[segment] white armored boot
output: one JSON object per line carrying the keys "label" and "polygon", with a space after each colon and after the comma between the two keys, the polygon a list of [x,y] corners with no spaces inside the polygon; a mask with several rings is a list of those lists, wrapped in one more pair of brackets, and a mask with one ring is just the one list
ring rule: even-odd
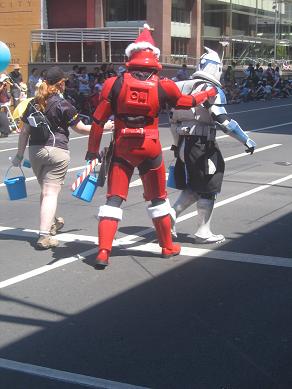
{"label": "white armored boot", "polygon": [[177,235],[175,225],[177,217],[185,210],[199,199],[199,197],[196,192],[193,192],[193,191],[189,189],[184,189],[180,194],[178,198],[175,203],[171,209],[170,213],[172,226],[172,235],[177,238]]}
{"label": "white armored boot", "polygon": [[208,199],[202,198],[197,201],[198,223],[198,228],[195,234],[195,243],[222,243],[225,239],[222,234],[216,235],[211,232],[210,227],[211,220],[215,199]]}

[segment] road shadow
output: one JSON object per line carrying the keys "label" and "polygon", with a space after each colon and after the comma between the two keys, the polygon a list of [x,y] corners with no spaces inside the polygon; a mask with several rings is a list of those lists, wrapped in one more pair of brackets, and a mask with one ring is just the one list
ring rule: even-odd
{"label": "road shadow", "polygon": [[[290,389],[292,385],[291,361],[292,357],[292,296],[291,292],[292,268],[286,268],[228,261],[200,257],[182,261],[180,265],[143,283],[76,314],[53,323],[48,327],[4,347],[0,351],[0,357],[4,358],[111,380],[160,389]],[[291,222],[292,213],[256,230],[257,236],[247,234],[240,237],[234,242],[228,242],[223,246],[225,251],[238,251],[239,246],[246,248],[242,252],[253,252],[255,241],[264,238],[267,242],[273,231],[276,238],[283,234],[288,238],[287,224]],[[123,256],[123,252],[134,256],[139,254],[118,248],[113,248],[113,255]],[[115,280],[110,278],[111,268],[98,274],[104,279],[115,284]],[[0,378],[3,389],[13,379],[3,374]],[[101,293],[97,282],[96,293]],[[23,387],[9,385],[15,389]]]}

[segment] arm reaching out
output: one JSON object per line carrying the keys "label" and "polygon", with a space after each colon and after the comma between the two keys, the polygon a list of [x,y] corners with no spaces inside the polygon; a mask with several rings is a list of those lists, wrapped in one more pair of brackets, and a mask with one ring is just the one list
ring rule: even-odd
{"label": "arm reaching out", "polygon": [[101,95],[101,99],[94,113],[93,118],[93,123],[91,127],[88,143],[88,150],[85,157],[86,160],[91,160],[99,158],[99,150],[102,136],[104,128],[104,126],[107,122],[108,118],[113,114],[112,109],[111,102],[109,96],[111,89],[116,77],[112,77],[107,79],[103,87]]}

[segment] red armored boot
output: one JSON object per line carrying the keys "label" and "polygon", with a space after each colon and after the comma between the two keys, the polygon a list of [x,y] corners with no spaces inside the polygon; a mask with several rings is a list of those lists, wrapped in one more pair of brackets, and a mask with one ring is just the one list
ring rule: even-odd
{"label": "red armored boot", "polygon": [[155,218],[152,219],[157,233],[158,241],[161,248],[162,246],[162,251],[161,256],[164,258],[169,258],[171,257],[179,254],[181,249],[180,245],[176,244],[173,243],[171,235],[171,219],[169,214],[163,216]]}
{"label": "red armored boot", "polygon": [[96,259],[96,264],[99,268],[101,266],[105,267],[108,266],[108,262],[110,253],[112,248],[112,243],[118,227],[119,220],[102,217],[99,222],[98,228],[99,246],[99,250]]}

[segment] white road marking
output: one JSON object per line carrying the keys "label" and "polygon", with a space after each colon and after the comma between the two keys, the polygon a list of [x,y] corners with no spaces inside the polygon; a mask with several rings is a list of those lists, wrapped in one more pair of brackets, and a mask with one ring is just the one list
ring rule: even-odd
{"label": "white road marking", "polygon": [[[215,259],[238,262],[257,264],[264,265],[273,266],[288,267],[292,267],[292,258],[279,257],[267,256],[252,254],[241,253],[228,251],[207,249],[191,247],[182,247],[181,251],[180,256],[187,256],[197,258],[208,258]],[[149,243],[138,246],[133,247],[129,247],[128,250],[135,251],[142,251],[154,253],[160,253],[161,249],[159,245],[153,243]]]}
{"label": "white road marking", "polygon": [[[239,158],[244,157],[250,156],[250,154],[245,152],[243,153],[238,154],[228,157],[224,158],[224,160],[225,162]],[[259,148],[254,151],[256,153],[263,151],[264,151],[277,147],[282,146],[282,144],[273,144]],[[129,187],[134,187],[141,186],[142,184],[142,182],[140,178],[136,180],[131,182]],[[168,177],[168,173],[166,173],[166,180]]]}
{"label": "white road marking", "polygon": [[[51,265],[46,265],[10,279],[0,282],[0,289],[54,269],[78,260],[92,254],[96,253],[96,247],[71,257],[65,258],[56,262]],[[242,193],[219,202],[215,204],[215,208],[228,204],[266,189],[292,179],[292,174],[287,176],[286,176]],[[27,237],[35,237],[38,231],[28,230],[15,229],[11,227],[2,227],[0,229],[0,235],[18,236]],[[138,239],[147,234],[153,231],[152,227],[139,231],[139,235],[132,235],[121,238],[114,241],[114,246],[120,246],[124,245],[137,244],[134,240]],[[58,234],[58,240],[68,242],[70,241],[89,242],[97,243],[97,237],[69,234]],[[253,255],[249,254],[232,253],[231,255],[235,258],[242,258],[242,262],[248,258],[253,258]],[[197,211],[182,216],[177,219],[177,223],[181,222],[197,215]],[[210,250],[206,252],[209,255],[214,252],[216,253],[211,257],[221,259],[220,254],[218,258],[216,255],[217,251]],[[189,255],[187,250],[183,249],[181,255]],[[145,247],[145,245],[140,246],[135,246],[130,249],[135,250],[140,247]],[[200,255],[205,255],[204,249],[198,249],[202,254]],[[268,261],[263,264],[269,264],[269,262],[272,257],[268,257]],[[284,261],[275,263],[282,263],[282,267],[286,260]],[[263,258],[264,256],[256,256],[255,258],[259,257]],[[157,252],[159,246],[157,246],[156,251]]]}
{"label": "white road marking", "polygon": [[[270,145],[255,149],[254,153],[256,153],[267,150],[277,147],[282,146],[282,144],[272,144]],[[236,155],[224,158],[224,160],[225,162],[236,159],[242,157],[250,156],[250,154],[245,152]]]}
{"label": "white road marking", "polygon": [[267,107],[256,108],[252,109],[239,111],[235,112],[228,112],[228,114],[232,116],[234,114],[238,114],[250,112],[265,110],[268,110],[283,107],[287,107],[292,105],[292,104],[284,104],[282,105],[275,105]]}
{"label": "white road marking", "polygon": [[0,150],[0,152],[3,152],[16,150],[19,148],[14,147],[16,148],[11,148]]}
{"label": "white road marking", "polygon": [[23,281],[34,277],[47,272],[66,265],[84,258],[83,255],[86,256],[92,255],[92,254],[96,253],[96,248],[88,250],[87,250],[82,253],[82,255],[80,254],[73,256],[61,259],[49,265],[45,265],[28,272],[24,273],[8,279],[4,281],[0,282],[0,289],[2,289],[6,287]]}
{"label": "white road marking", "polygon": [[59,381],[73,384],[74,385],[84,385],[84,387],[103,389],[147,389],[144,387],[138,386],[112,381],[98,378],[64,371],[49,368],[31,364],[24,363],[6,359],[0,358],[0,368],[24,373],[30,375],[46,378],[55,381]]}
{"label": "white road marking", "polygon": [[[20,229],[16,228],[16,229],[12,227],[0,226],[0,235],[31,238],[35,238],[37,237],[39,232],[38,230],[26,229]],[[85,243],[90,242],[98,245],[98,241],[97,237],[85,235],[76,234],[62,233],[63,234],[58,234],[58,240],[65,242],[80,242]]]}
{"label": "white road marking", "polygon": [[270,129],[271,129],[283,126],[291,125],[292,123],[292,122],[285,122],[287,123],[283,123],[280,125],[274,125],[265,127],[252,130],[251,132],[256,132],[265,130]]}
{"label": "white road marking", "polygon": [[[275,180],[267,184],[262,185],[250,190],[244,192],[226,199],[219,202],[216,202],[214,208],[217,208],[227,204],[231,203],[240,199],[246,197],[264,190],[281,183],[289,180],[292,179],[292,174],[279,179]],[[177,219],[177,223],[188,219],[192,217],[197,215],[197,211],[195,211],[182,216],[181,216]]]}
{"label": "white road marking", "polygon": [[[189,247],[183,247],[179,256],[188,256],[197,258],[202,257],[247,263],[253,263],[265,265],[287,267],[292,267],[292,261],[288,258],[267,256],[234,252],[219,250]],[[97,247],[93,248],[77,254],[73,256],[61,259],[49,265],[45,265],[35,269],[0,282],[0,289],[2,289],[50,271],[77,261],[82,260],[89,256],[97,253]],[[155,253],[159,254],[162,250],[158,244],[150,243],[138,245],[127,247],[127,250],[136,251],[142,251]],[[125,239],[119,239],[114,241],[114,246],[122,246],[131,243],[138,243],[136,242],[129,242]],[[148,231],[149,232],[154,230],[151,228],[142,231],[138,236],[133,235],[132,238],[139,238]],[[27,233],[20,230],[16,236],[27,236],[31,237],[31,233]],[[97,240],[97,237],[85,237],[87,241],[92,240]],[[57,236],[60,241],[64,241],[63,233]],[[9,235],[14,236],[14,233]]]}

